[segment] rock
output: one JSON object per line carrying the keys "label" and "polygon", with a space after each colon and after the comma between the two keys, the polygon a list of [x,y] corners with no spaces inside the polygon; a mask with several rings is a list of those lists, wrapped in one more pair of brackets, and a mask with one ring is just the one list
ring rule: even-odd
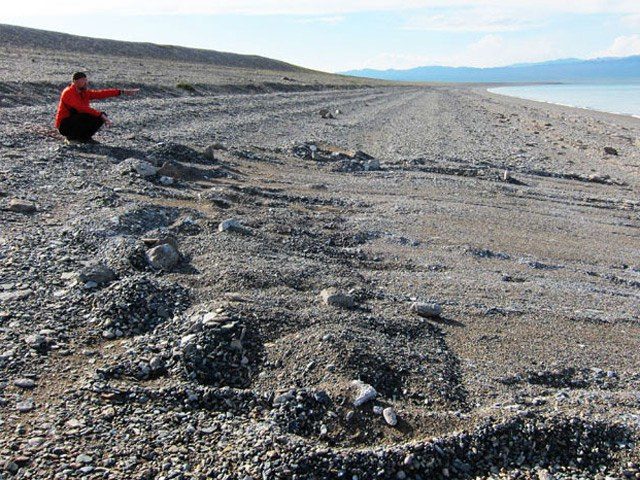
{"label": "rock", "polygon": [[318,183],[310,183],[312,184],[307,184],[306,187],[312,190],[327,190],[328,188],[326,184]]}
{"label": "rock", "polygon": [[115,273],[107,266],[98,263],[87,266],[83,268],[79,271],[77,276],[79,281],[82,283],[94,282],[98,285],[105,285],[116,279]]}
{"label": "rock", "polygon": [[429,318],[439,318],[442,312],[442,308],[440,304],[436,303],[422,303],[416,302],[411,305],[411,311],[422,317]]}
{"label": "rock", "polygon": [[161,371],[165,369],[165,363],[163,358],[159,356],[155,356],[149,361],[149,366],[152,372],[157,372]]}
{"label": "rock", "polygon": [[356,397],[353,402],[354,407],[358,407],[369,401],[374,400],[377,396],[377,392],[374,387],[359,380],[355,380],[350,384],[357,389]]}
{"label": "rock", "polygon": [[546,470],[542,470],[537,473],[538,480],[553,480],[553,476]]}
{"label": "rock", "polygon": [[75,429],[83,427],[85,424],[83,421],[75,418],[72,418],[65,423],[65,425],[69,428]]}
{"label": "rock", "polygon": [[380,164],[379,160],[375,159],[372,159],[368,160],[363,163],[363,167],[365,171],[376,171],[380,170]]}
{"label": "rock", "polygon": [[16,407],[17,410],[22,413],[26,413],[33,410],[35,406],[33,399],[28,399],[26,400],[17,402]]}
{"label": "rock", "polygon": [[173,180],[175,179],[170,176],[161,176],[160,179],[160,183],[163,185],[168,186],[173,185],[175,181]]}
{"label": "rock", "polygon": [[16,290],[12,291],[0,292],[0,301],[4,302],[17,301],[23,300],[30,296],[33,293],[32,290],[26,289]]}
{"label": "rock", "polygon": [[37,334],[29,335],[25,338],[25,343],[31,348],[38,350],[42,350],[46,348],[47,344],[47,340],[44,336]]}
{"label": "rock", "polygon": [[323,404],[327,405],[331,403],[331,400],[329,396],[325,391],[321,390],[320,391],[314,392],[313,396],[316,401]]}
{"label": "rock", "polygon": [[31,389],[35,388],[36,384],[34,380],[27,378],[19,378],[14,381],[14,385],[17,387],[24,389]]}
{"label": "rock", "polygon": [[608,175],[596,174],[592,174],[587,177],[587,180],[590,182],[603,184],[612,183],[611,181],[611,177]]}
{"label": "rock", "polygon": [[323,108],[317,113],[324,119],[332,119],[336,118],[334,116],[329,109]]}
{"label": "rock", "polygon": [[166,243],[150,249],[146,252],[146,257],[149,264],[155,269],[160,270],[169,271],[180,261],[180,255],[174,247]]}
{"label": "rock", "polygon": [[375,405],[373,408],[373,413],[377,415],[381,415],[383,412],[384,408],[378,405]]}
{"label": "rock", "polygon": [[326,305],[341,308],[350,309],[354,307],[355,303],[354,298],[350,295],[341,292],[334,288],[323,289],[320,296]]}
{"label": "rock", "polygon": [[200,176],[198,170],[194,168],[190,167],[174,161],[165,161],[162,165],[157,171],[158,175],[166,177],[170,177],[174,179],[179,179],[186,180],[190,178],[196,178]]}
{"label": "rock", "polygon": [[10,474],[14,475],[18,473],[20,467],[19,466],[16,462],[10,461],[5,464],[5,470],[9,472]]}
{"label": "rock", "polygon": [[206,148],[204,152],[206,157],[207,157],[211,160],[216,160],[215,156],[215,152],[219,150],[227,150],[227,148],[223,143],[219,142],[214,142],[214,143],[210,145]]}
{"label": "rock", "polygon": [[93,462],[93,458],[89,455],[85,454],[80,454],[76,457],[76,461],[77,463],[88,464]]}
{"label": "rock", "polygon": [[618,152],[615,148],[611,147],[604,147],[604,153],[608,155],[612,155],[616,156],[620,154]]}
{"label": "rock", "polygon": [[104,330],[102,333],[102,337],[106,339],[112,339],[116,338],[115,332],[113,330],[109,329],[110,330]]}
{"label": "rock", "polygon": [[153,165],[147,161],[135,158],[127,158],[117,166],[117,170],[122,173],[127,173],[134,172],[138,174],[143,177],[148,177],[156,175],[158,168]]}
{"label": "rock", "polygon": [[10,200],[7,206],[7,210],[18,213],[22,213],[26,214],[33,213],[37,210],[34,203],[26,200],[18,199],[15,198]]}
{"label": "rock", "polygon": [[141,240],[145,245],[146,247],[150,248],[162,245],[163,244],[167,244],[171,245],[174,249],[178,250],[178,244],[177,237],[171,232],[164,229],[159,229],[147,233],[145,237],[141,238]]}
{"label": "rock", "polygon": [[250,231],[238,221],[234,219],[227,219],[220,223],[218,227],[218,232],[223,232],[230,231],[228,232],[247,233]]}
{"label": "rock", "polygon": [[392,407],[388,407],[384,409],[382,413],[385,420],[388,425],[393,426],[397,425],[398,421],[397,419],[397,415],[395,411]]}

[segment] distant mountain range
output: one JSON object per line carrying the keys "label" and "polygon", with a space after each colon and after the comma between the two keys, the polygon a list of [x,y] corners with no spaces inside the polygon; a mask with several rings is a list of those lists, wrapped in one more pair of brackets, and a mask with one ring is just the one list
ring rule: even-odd
{"label": "distant mountain range", "polygon": [[375,70],[371,69],[355,70],[340,73],[346,75],[387,80],[425,82],[501,83],[506,82],[556,82],[579,83],[640,83],[640,55],[627,57],[603,58],[584,60],[571,58],[544,62],[519,64],[502,67],[483,68],[461,67],[427,66],[404,70]]}

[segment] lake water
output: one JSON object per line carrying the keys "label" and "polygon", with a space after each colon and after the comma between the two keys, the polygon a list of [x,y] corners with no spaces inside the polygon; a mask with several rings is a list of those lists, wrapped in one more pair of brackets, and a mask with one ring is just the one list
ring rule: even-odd
{"label": "lake water", "polygon": [[640,118],[640,84],[610,85],[565,84],[561,85],[545,85],[490,88],[490,92],[527,99],[569,106],[578,107],[607,112],[634,116]]}

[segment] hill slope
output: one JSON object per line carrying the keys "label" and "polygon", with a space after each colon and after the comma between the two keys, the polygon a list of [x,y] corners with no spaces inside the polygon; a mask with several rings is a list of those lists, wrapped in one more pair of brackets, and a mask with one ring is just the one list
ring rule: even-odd
{"label": "hill slope", "polygon": [[149,58],[183,62],[210,63],[225,67],[244,68],[283,71],[298,71],[303,69],[294,65],[264,57],[253,55],[244,55],[217,51],[147,43],[129,42],[86,37],[4,24],[0,24],[0,46],[6,47],[55,50],[59,52],[76,52],[91,53],[100,55],[121,56],[137,58]]}
{"label": "hill slope", "polygon": [[142,96],[155,97],[198,96],[231,93],[265,93],[279,91],[312,91],[340,88],[355,88],[386,83],[380,81],[333,74],[311,70],[263,57],[181,47],[98,39],[8,25],[0,25],[0,107],[31,105],[57,101],[60,90],[67,84],[73,71],[86,71],[96,88],[114,87],[140,87]]}

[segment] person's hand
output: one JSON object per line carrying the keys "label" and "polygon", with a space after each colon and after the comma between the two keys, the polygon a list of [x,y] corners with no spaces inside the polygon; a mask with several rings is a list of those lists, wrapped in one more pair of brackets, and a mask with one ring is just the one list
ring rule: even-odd
{"label": "person's hand", "polygon": [[102,113],[101,116],[104,122],[104,124],[106,127],[110,127],[112,125],[112,121],[110,120],[106,114]]}
{"label": "person's hand", "polygon": [[122,94],[129,95],[133,95],[140,91],[139,87],[134,89],[123,89],[121,90]]}

